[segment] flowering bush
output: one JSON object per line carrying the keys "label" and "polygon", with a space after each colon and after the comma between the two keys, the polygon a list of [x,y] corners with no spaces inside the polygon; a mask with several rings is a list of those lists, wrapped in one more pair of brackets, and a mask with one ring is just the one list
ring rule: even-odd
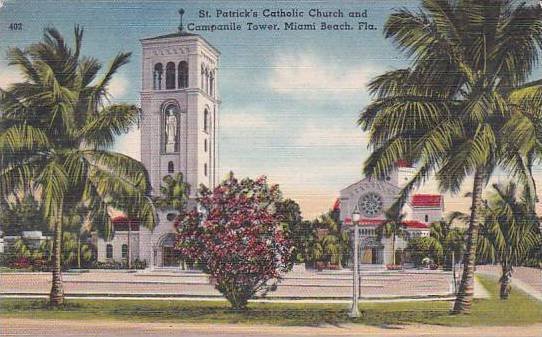
{"label": "flowering bush", "polygon": [[178,232],[177,249],[184,255],[198,263],[209,276],[217,290],[221,292],[230,303],[233,309],[245,309],[248,300],[256,295],[265,296],[269,290],[274,290],[281,279],[281,274],[292,269],[292,251],[290,243],[280,228],[280,215],[275,212],[275,205],[283,198],[277,185],[268,185],[265,177],[252,180],[247,178],[239,181],[230,173],[230,177],[212,191],[202,187],[198,200],[199,212],[194,210],[179,217],[176,224]]}
{"label": "flowering bush", "polygon": [[17,269],[26,269],[31,267],[32,263],[31,259],[27,257],[18,257],[11,263],[10,267]]}
{"label": "flowering bush", "polygon": [[401,265],[391,264],[387,264],[386,267],[387,270],[402,270],[402,266]]}

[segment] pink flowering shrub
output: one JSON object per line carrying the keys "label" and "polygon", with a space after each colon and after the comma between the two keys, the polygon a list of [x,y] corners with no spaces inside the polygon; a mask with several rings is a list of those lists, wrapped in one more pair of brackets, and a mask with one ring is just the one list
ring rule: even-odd
{"label": "pink flowering shrub", "polygon": [[269,185],[264,176],[254,180],[246,178],[239,181],[230,173],[230,177],[212,191],[202,187],[199,199],[199,212],[194,210],[180,217],[176,224],[178,232],[177,249],[184,255],[198,263],[213,281],[216,289],[221,292],[230,303],[233,309],[246,309],[247,301],[256,295],[265,296],[270,290],[274,290],[281,279],[281,274],[292,269],[292,249],[280,226],[280,217],[275,211],[275,204],[283,198],[277,185]]}

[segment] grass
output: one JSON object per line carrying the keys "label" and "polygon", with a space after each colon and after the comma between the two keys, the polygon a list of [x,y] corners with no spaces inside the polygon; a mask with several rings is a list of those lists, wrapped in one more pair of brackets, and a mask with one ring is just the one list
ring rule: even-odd
{"label": "grass", "polygon": [[19,272],[28,272],[33,270],[30,268],[12,268],[8,267],[0,266],[0,273],[4,273]]}
{"label": "grass", "polygon": [[229,323],[308,326],[327,324],[337,325],[345,323],[357,323],[371,325],[386,325],[419,323],[455,326],[496,325],[527,325],[542,322],[542,304],[516,289],[508,301],[499,301],[498,296],[498,286],[496,280],[486,277],[480,277],[481,282],[493,297],[489,299],[475,301],[470,315],[451,316],[448,311],[453,303],[442,301],[425,302],[363,303],[360,307],[364,316],[356,320],[349,319],[347,305],[333,304],[290,304],[268,303],[251,303],[247,312],[232,312],[226,302],[180,301],[103,300],[69,300],[64,307],[57,309],[48,308],[45,300],[32,300],[4,299],[0,300],[0,317],[34,318],[39,319],[108,320],[135,320],[143,322]]}

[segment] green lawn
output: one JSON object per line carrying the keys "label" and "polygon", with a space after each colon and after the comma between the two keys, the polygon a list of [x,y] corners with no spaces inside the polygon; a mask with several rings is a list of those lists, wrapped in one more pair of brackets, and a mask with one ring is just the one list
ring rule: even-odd
{"label": "green lawn", "polygon": [[247,312],[240,313],[230,311],[226,302],[113,300],[71,300],[61,309],[48,309],[44,300],[22,300],[6,299],[0,300],[0,317],[73,319],[82,320],[96,319],[129,320],[161,322],[228,323],[287,325],[304,325],[337,324],[352,322],[373,325],[421,323],[459,326],[482,325],[524,325],[542,322],[542,303],[532,299],[519,291],[514,291],[507,303],[497,299],[498,288],[495,280],[484,277],[479,277],[482,283],[494,297],[487,300],[477,300],[474,305],[472,315],[450,316],[448,312],[452,303],[443,301],[425,302],[377,303],[359,305],[364,314],[361,319],[353,321],[347,317],[347,305],[329,304],[296,304],[252,303]]}

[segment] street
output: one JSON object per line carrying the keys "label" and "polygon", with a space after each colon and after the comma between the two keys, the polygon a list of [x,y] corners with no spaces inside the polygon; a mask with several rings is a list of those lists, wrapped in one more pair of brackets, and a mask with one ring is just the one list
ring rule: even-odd
{"label": "street", "polygon": [[542,324],[528,327],[480,327],[468,328],[433,326],[423,325],[377,327],[369,326],[355,326],[351,325],[339,326],[311,327],[279,327],[265,326],[251,327],[240,325],[216,324],[211,325],[201,324],[145,323],[102,321],[77,321],[10,319],[2,323],[2,330],[0,330],[0,336],[18,336],[41,337],[51,336],[64,337],[86,337],[95,336],[112,337],[167,336],[200,337],[225,336],[237,337],[248,336],[316,336],[343,337],[354,336],[358,337],[381,336],[416,337],[420,336],[443,337],[476,337],[542,337]]}

